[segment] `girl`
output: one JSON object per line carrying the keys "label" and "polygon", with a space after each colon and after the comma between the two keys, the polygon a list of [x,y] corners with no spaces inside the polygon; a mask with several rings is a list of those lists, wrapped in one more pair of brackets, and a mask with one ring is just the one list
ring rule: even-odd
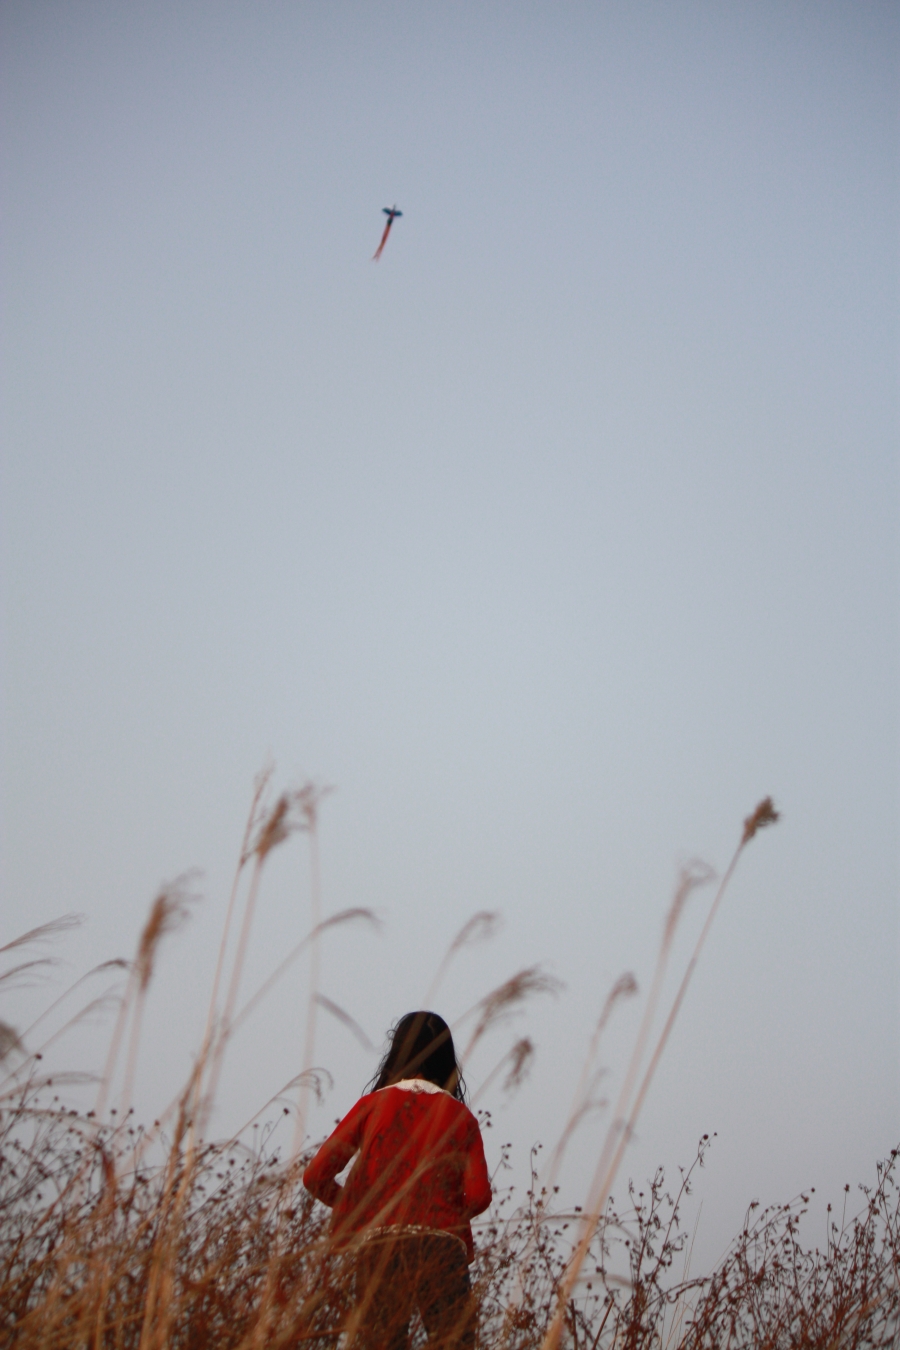
{"label": "girl", "polygon": [[[470,1219],[488,1208],[492,1195],[478,1122],[464,1103],[465,1092],[449,1026],[433,1011],[407,1013],[396,1025],[371,1090],[359,1100],[318,1151],[303,1174],[304,1186],[333,1210],[331,1230],[336,1247],[356,1247],[358,1335],[374,1350],[407,1350],[411,1313],[418,1308],[431,1343],[453,1344],[467,1350],[475,1344],[468,1267],[474,1256]],[[335,1180],[356,1154],[356,1160],[343,1186]]]}

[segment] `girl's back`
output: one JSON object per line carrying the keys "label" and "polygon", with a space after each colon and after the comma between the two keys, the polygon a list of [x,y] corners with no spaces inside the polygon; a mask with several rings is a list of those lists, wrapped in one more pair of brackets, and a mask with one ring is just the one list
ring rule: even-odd
{"label": "girl's back", "polygon": [[[303,1176],[307,1189],[334,1208],[333,1229],[336,1238],[387,1226],[409,1226],[453,1233],[464,1242],[469,1260],[474,1256],[469,1219],[490,1205],[491,1192],[478,1122],[465,1105],[431,1082],[416,1077],[388,1086],[361,1098],[323,1145]],[[333,1180],[355,1154],[359,1154],[343,1188]]]}

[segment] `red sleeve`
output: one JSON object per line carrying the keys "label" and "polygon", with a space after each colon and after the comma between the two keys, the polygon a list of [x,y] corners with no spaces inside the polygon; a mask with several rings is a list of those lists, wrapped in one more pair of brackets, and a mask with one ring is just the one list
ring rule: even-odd
{"label": "red sleeve", "polygon": [[318,1200],[330,1207],[334,1205],[343,1187],[334,1179],[347,1165],[360,1147],[363,1127],[367,1113],[366,1098],[359,1101],[341,1121],[326,1141],[321,1146],[305,1170],[302,1178],[304,1187]]}
{"label": "red sleeve", "polygon": [[483,1143],[479,1126],[473,1116],[470,1123],[471,1135],[463,1178],[464,1197],[469,1217],[474,1217],[488,1208],[492,1199],[492,1191],[484,1153]]}

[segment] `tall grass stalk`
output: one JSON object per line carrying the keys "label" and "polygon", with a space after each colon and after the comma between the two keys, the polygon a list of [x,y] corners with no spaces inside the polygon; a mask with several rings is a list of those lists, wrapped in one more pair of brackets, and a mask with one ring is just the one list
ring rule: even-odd
{"label": "tall grass stalk", "polygon": [[311,941],[309,986],[301,1077],[300,1097],[291,1154],[294,1158],[299,1152],[305,1139],[309,1100],[309,1088],[306,1077],[313,1068],[316,1030],[316,1019],[319,995],[321,955],[320,948],[322,918],[321,895],[321,874],[318,827],[319,803],[327,790],[308,784],[299,795],[300,805],[309,839]]}
{"label": "tall grass stalk", "polygon": [[192,1128],[203,1127],[207,1121],[212,1102],[203,1103],[201,1094],[204,1074],[216,1031],[220,987],[224,975],[226,956],[242,876],[251,856],[250,843],[257,828],[261,805],[273,772],[271,766],[267,766],[257,776],[228,900],[222,934],[220,939],[205,1028],[195,1071],[192,1119]]}
{"label": "tall grass stalk", "polygon": [[582,1233],[557,1294],[557,1310],[544,1342],[544,1350],[556,1350],[562,1334],[567,1303],[579,1275],[626,1149],[707,937],[744,848],[761,828],[776,822],[779,817],[770,798],[765,798],[745,820],[741,838],[720,883],[633,1102],[629,1102],[644,1052],[676,926],[690,892],[709,879],[710,873],[705,867],[685,870],[668,916],[650,997],[630,1060],[622,1091],[598,1162],[581,1225]]}

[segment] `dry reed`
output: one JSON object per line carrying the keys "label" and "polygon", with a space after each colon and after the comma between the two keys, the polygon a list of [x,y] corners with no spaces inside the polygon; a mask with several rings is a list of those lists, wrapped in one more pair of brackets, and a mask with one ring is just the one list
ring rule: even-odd
{"label": "dry reed", "polygon": [[[303,1094],[319,1091],[323,1072],[312,1070],[316,1007],[335,1015],[365,1045],[366,1033],[311,980],[302,1071],[286,1088],[300,1093],[292,1139],[281,1141],[278,1126],[249,1123],[239,1136],[220,1143],[205,1142],[204,1133],[224,1054],[235,1028],[300,952],[312,950],[315,973],[318,941],[328,928],[374,915],[358,909],[321,919],[316,829],[320,791],[311,785],[266,806],[266,777],[258,785],[239,858],[201,1051],[186,1087],[149,1132],[132,1125],[128,1110],[138,1054],[142,1009],[160,939],[185,914],[188,896],[183,884],[161,891],[143,931],[114,1030],[98,1103],[102,1109],[114,1093],[119,1053],[131,1024],[117,1117],[68,1107],[23,1034],[0,1022],[0,1060],[7,1075],[0,1089],[0,1336],[14,1350],[248,1350],[264,1346],[349,1350],[366,1313],[354,1291],[354,1251],[336,1251],[327,1234],[327,1214],[301,1187]],[[704,1136],[693,1164],[670,1191],[661,1170],[619,1210],[609,1193],[707,934],[743,847],[778,816],[767,798],[747,820],[737,849],[708,911],[701,935],[655,1042],[650,1043],[676,926],[689,895],[710,876],[699,866],[685,871],[667,917],[659,959],[632,1057],[583,1208],[559,1213],[555,1179],[567,1141],[584,1114],[595,1107],[599,1040],[618,1002],[637,991],[630,975],[615,983],[596,1027],[562,1138],[542,1178],[533,1152],[530,1185],[520,1204],[508,1186],[509,1153],[503,1149],[493,1210],[477,1227],[473,1287],[478,1316],[477,1346],[499,1350],[613,1350],[857,1349],[900,1345],[900,1223],[895,1152],[880,1167],[858,1215],[831,1220],[825,1250],[804,1248],[800,1225],[809,1197],[749,1215],[717,1270],[691,1279],[682,1209],[710,1142]],[[264,866],[271,850],[300,829],[311,840],[313,911],[309,933],[241,1010],[238,995]],[[536,967],[508,979],[475,1006],[468,1050],[526,997],[554,991],[554,982]],[[504,1055],[480,1091],[500,1076],[509,1090],[528,1072],[534,1048],[524,1036]],[[461,947],[494,931],[495,915],[482,914],[464,927],[439,968],[438,979]],[[10,953],[53,935],[44,928],[6,945]]]}

